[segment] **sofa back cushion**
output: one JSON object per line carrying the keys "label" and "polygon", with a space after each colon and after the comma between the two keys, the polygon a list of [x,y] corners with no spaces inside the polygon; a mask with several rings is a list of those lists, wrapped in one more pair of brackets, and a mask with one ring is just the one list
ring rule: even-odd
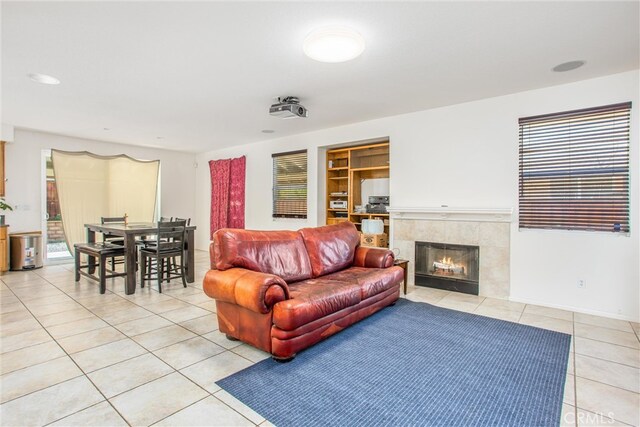
{"label": "sofa back cushion", "polygon": [[338,224],[311,228],[304,228],[299,231],[304,240],[311,263],[312,275],[314,278],[343,269],[353,264],[355,250],[360,241],[360,236],[356,228],[352,223],[346,221]]}
{"label": "sofa back cushion", "polygon": [[290,231],[256,231],[236,229],[220,229],[213,234],[213,253],[212,264],[219,270],[224,270],[235,267],[243,268],[264,273],[277,275],[288,283],[311,278],[311,267],[303,239],[298,232]]}

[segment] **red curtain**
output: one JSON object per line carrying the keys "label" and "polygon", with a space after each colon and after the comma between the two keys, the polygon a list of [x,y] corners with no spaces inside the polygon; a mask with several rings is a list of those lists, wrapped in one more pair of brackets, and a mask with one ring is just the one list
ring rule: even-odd
{"label": "red curtain", "polygon": [[243,155],[242,157],[231,159],[213,160],[209,161],[211,180],[211,204],[210,227],[210,238],[212,238],[214,232],[221,228],[244,228],[245,224],[245,179],[246,159]]}

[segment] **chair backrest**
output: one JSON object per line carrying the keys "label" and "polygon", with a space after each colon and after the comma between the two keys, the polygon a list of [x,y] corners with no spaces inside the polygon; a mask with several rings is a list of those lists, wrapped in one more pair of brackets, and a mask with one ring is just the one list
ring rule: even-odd
{"label": "chair backrest", "polygon": [[160,220],[160,222],[169,222],[173,221],[173,217],[161,217]]}
{"label": "chair backrest", "polygon": [[191,220],[190,218],[186,219],[176,217],[175,220],[176,221],[186,221],[186,226],[190,226],[190,220]]}
{"label": "chair backrest", "polygon": [[101,217],[101,224],[103,225],[109,223],[125,223],[125,218],[124,216],[122,217]]}
{"label": "chair backrest", "polygon": [[158,242],[156,248],[156,253],[160,253],[172,252],[181,253],[184,249],[186,221],[181,221],[162,221],[158,222],[157,235]]}

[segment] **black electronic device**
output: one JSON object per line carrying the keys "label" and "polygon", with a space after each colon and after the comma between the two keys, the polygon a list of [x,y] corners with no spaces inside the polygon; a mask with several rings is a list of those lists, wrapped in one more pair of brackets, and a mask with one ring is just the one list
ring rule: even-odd
{"label": "black electronic device", "polygon": [[368,200],[368,204],[366,206],[366,212],[376,214],[387,214],[387,208],[389,205],[389,196],[369,196]]}

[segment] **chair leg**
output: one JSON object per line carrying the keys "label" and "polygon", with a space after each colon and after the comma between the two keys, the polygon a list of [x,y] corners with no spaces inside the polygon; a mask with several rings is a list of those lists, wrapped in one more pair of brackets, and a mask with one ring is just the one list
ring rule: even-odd
{"label": "chair leg", "polygon": [[88,254],[87,255],[88,273],[92,275],[96,274],[95,273],[96,265],[96,257],[92,255]]}
{"label": "chair leg", "polygon": [[100,257],[99,274],[100,294],[105,294],[106,290],[106,277],[105,279],[106,273],[106,257]]}
{"label": "chair leg", "polygon": [[81,253],[77,250],[79,249],[75,249],[75,280],[77,283],[80,279],[80,277]]}
{"label": "chair leg", "polygon": [[161,286],[162,281],[164,273],[164,259],[158,259],[157,263],[158,267],[157,276],[158,289],[159,293],[162,293]]}
{"label": "chair leg", "polygon": [[115,271],[115,267],[116,263],[115,261],[115,257],[111,257],[111,269],[114,273]]}
{"label": "chair leg", "polygon": [[180,267],[181,277],[184,288],[186,288],[187,287],[185,269],[184,264],[184,260],[182,256],[180,259]]}
{"label": "chair leg", "polygon": [[141,288],[144,288],[145,277],[146,271],[147,257],[143,255],[140,258],[141,266],[139,270],[140,270],[140,284]]}

